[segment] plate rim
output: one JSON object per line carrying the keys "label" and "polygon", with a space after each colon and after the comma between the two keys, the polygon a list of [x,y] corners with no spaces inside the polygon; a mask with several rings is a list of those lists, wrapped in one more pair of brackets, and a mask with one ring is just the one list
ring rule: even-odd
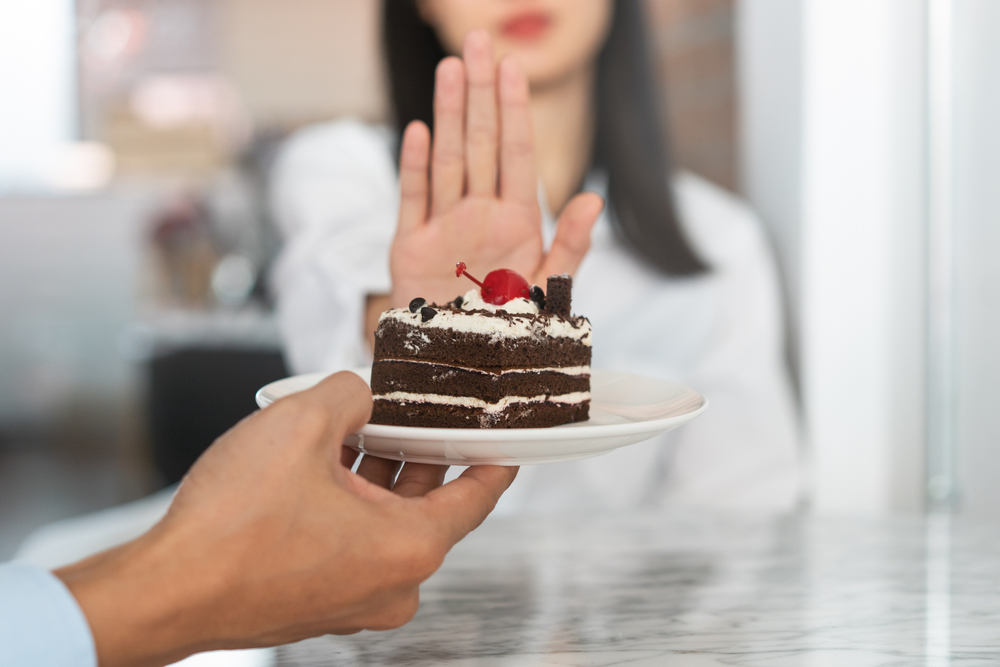
{"label": "plate rim", "polygon": [[[502,429],[444,428],[366,424],[356,433],[367,437],[429,440],[434,439],[452,441],[464,439],[461,434],[474,435],[465,439],[481,442],[506,441],[514,431],[524,435],[525,439],[548,440],[563,440],[571,431],[577,439],[595,439],[613,436],[630,435],[657,430],[662,426],[678,425],[697,418],[708,408],[709,400],[693,389],[679,383],[623,371],[593,368],[592,372],[608,372],[640,377],[680,388],[694,395],[700,402],[696,408],[676,415],[619,424],[599,424],[589,425],[585,423],[569,424],[546,428]],[[316,378],[316,382],[334,373],[317,372],[293,375],[271,382],[257,390],[255,397],[256,404],[262,409],[276,402],[263,394],[269,387],[293,379]],[[347,369],[364,379],[370,367]]]}

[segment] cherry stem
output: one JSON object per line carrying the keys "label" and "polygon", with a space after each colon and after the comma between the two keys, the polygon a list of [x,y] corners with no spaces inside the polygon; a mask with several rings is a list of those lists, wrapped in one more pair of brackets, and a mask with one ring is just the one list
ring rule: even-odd
{"label": "cherry stem", "polygon": [[480,288],[484,288],[484,284],[466,272],[466,264],[463,262],[458,262],[456,265],[456,276],[459,277],[463,275],[479,286]]}

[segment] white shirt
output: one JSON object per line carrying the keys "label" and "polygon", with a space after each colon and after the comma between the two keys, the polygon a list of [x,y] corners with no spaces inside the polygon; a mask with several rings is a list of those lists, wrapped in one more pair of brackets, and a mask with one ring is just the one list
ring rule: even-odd
{"label": "white shirt", "polygon": [[[682,224],[697,254],[710,266],[710,273],[694,277],[670,277],[644,264],[618,239],[606,212],[594,227],[591,250],[574,276],[573,312],[589,317],[594,329],[593,367],[625,371],[681,382],[708,397],[710,407],[702,417],[660,437],[589,460],[522,468],[514,484],[501,501],[499,511],[583,510],[671,505],[712,508],[789,510],[798,502],[800,482],[798,432],[792,393],[784,364],[782,312],[774,264],[759,223],[752,211],[733,195],[691,174],[675,176],[672,184]],[[390,292],[389,249],[395,232],[398,208],[398,186],[390,131],[351,121],[340,121],[306,128],[291,138],[276,161],[272,183],[273,212],[287,242],[272,272],[279,324],[294,372],[333,371],[372,363],[363,332],[366,295]],[[542,196],[543,232],[547,248],[554,235],[555,222]],[[586,187],[604,194],[602,179],[592,175]]]}
{"label": "white shirt", "polygon": [[49,571],[22,563],[0,564],[0,667],[96,667],[97,661],[95,646],[88,623],[75,599],[63,583]]}

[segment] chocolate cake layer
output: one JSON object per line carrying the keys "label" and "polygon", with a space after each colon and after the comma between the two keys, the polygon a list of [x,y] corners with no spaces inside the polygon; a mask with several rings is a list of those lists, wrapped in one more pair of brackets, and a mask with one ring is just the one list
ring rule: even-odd
{"label": "chocolate cake layer", "polygon": [[506,396],[562,395],[580,392],[590,392],[590,373],[569,375],[555,371],[536,371],[496,373],[463,368],[452,365],[395,360],[379,360],[373,366],[371,380],[372,393],[377,395],[398,392],[455,396],[469,396],[494,403]]}
{"label": "chocolate cake layer", "polygon": [[[475,290],[470,290],[459,305],[425,306],[423,301],[382,313],[377,331],[371,384],[375,402],[371,423],[392,425],[455,428],[529,428],[550,426],[588,419],[590,395],[591,325],[586,318],[570,316],[565,307],[558,313],[538,311],[538,305],[525,299],[513,299],[501,309],[483,301]],[[569,281],[565,293],[560,301],[569,306]]]}
{"label": "chocolate cake layer", "polygon": [[376,399],[370,423],[401,426],[449,428],[543,428],[587,420],[589,415],[589,400],[574,405],[547,403],[515,404],[500,412],[486,413],[483,409],[466,407],[423,403],[402,403]]}
{"label": "chocolate cake layer", "polygon": [[376,335],[374,359],[418,359],[423,361],[440,362],[481,369],[497,369],[517,367],[589,366],[591,359],[591,347],[578,341],[566,338],[553,338],[543,334],[536,337],[497,337],[486,334],[463,332],[440,328],[414,326],[400,321],[387,319],[380,322]]}

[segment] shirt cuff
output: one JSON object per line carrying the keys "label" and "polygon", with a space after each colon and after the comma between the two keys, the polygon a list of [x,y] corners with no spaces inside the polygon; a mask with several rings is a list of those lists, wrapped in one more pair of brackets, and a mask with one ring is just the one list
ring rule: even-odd
{"label": "shirt cuff", "polygon": [[23,563],[0,564],[0,667],[31,665],[35,667],[97,667],[96,650],[87,620],[75,599],[60,579],[48,571]]}

